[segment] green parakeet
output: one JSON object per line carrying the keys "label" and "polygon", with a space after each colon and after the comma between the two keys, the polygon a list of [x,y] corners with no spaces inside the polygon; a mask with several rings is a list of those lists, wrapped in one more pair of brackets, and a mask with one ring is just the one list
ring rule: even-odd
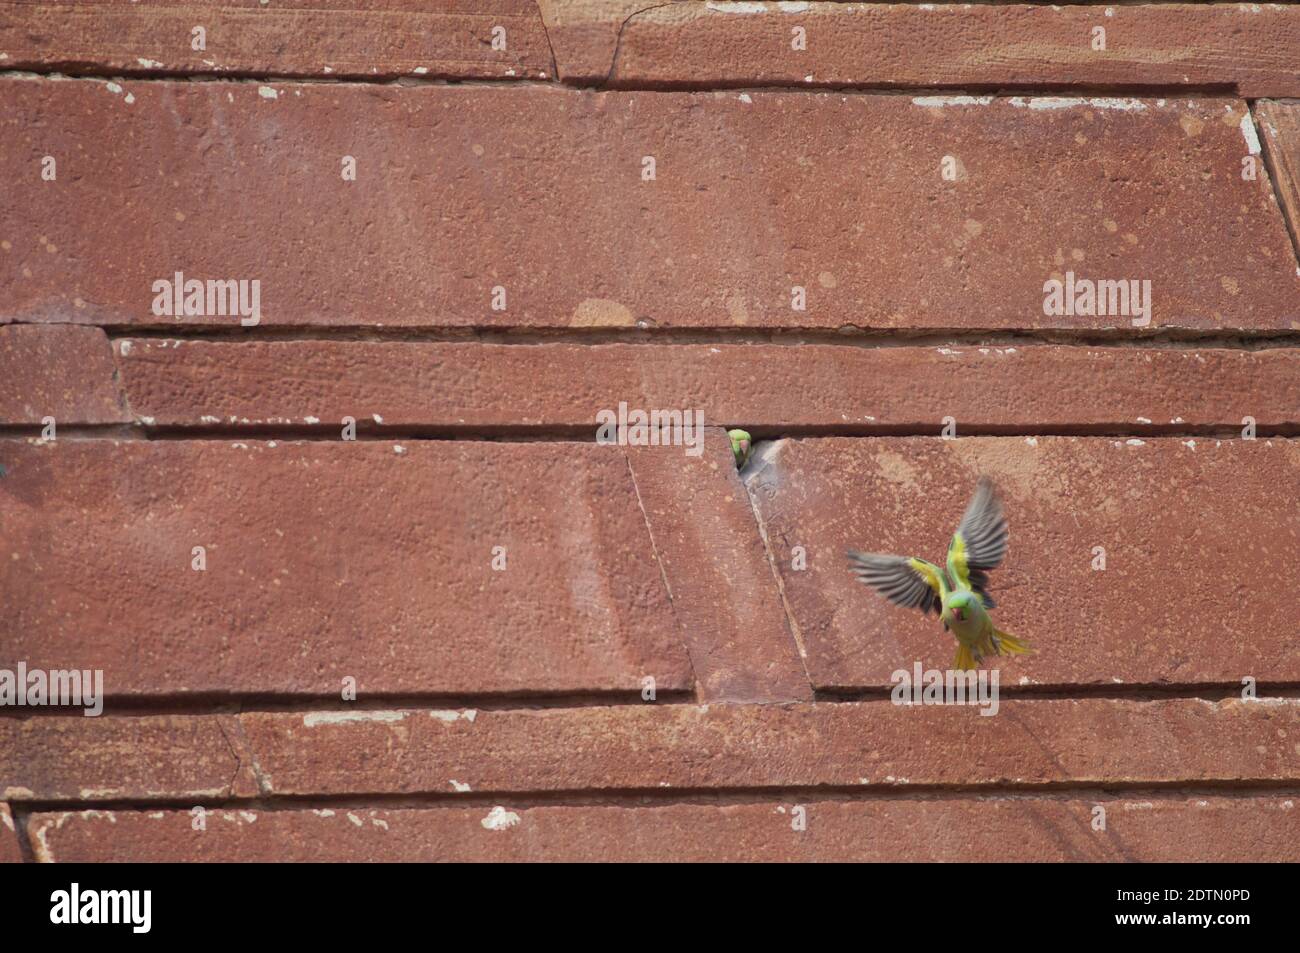
{"label": "green parakeet", "polygon": [[749,432],[739,429],[733,429],[728,432],[737,467],[743,467],[749,456],[752,443]]}
{"label": "green parakeet", "polygon": [[1007,551],[1008,531],[1000,503],[989,478],[980,478],[975,493],[951,541],[947,555],[947,574],[938,566],[919,558],[849,551],[850,564],[858,579],[900,606],[938,612],[945,627],[959,642],[954,667],[958,671],[976,668],[986,656],[1026,654],[1032,650],[1027,643],[996,628],[988,611],[996,605],[987,592],[988,572],[999,565]]}

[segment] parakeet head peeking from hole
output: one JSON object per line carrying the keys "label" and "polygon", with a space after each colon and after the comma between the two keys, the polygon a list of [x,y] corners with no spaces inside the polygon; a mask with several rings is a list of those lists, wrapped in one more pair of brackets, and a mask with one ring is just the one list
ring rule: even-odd
{"label": "parakeet head peeking from hole", "polygon": [[738,468],[743,467],[750,455],[752,443],[750,433],[740,429],[732,429],[728,431],[734,457]]}

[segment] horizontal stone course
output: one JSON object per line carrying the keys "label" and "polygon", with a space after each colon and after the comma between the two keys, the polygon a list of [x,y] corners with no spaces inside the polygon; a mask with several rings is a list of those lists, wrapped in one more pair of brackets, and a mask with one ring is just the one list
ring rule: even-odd
{"label": "horizontal stone course", "polygon": [[389,794],[500,795],[553,792],[607,792],[851,788],[915,789],[941,787],[1073,786],[1290,783],[1298,780],[1295,740],[1300,708],[1295,699],[1247,701],[1001,698],[996,714],[985,717],[978,706],[895,705],[887,700],[869,702],[699,705],[654,703],[545,709],[428,709],[247,712],[237,715],[196,715],[0,718],[0,795],[12,802],[62,800],[220,802],[229,798]]}
{"label": "horizontal stone course", "polygon": [[815,2],[806,4],[693,2],[661,4],[633,15],[622,28],[610,80],[613,84],[792,85],[981,88],[1048,87],[1229,89],[1244,97],[1300,96],[1300,9],[1284,4],[1199,3],[1113,4],[866,3]]}
{"label": "horizontal stone course", "polygon": [[548,79],[555,70],[544,24],[533,0],[425,0],[417,5],[394,0],[278,0],[273,4],[250,0],[200,0],[181,5],[167,0],[98,0],[71,2],[40,0],[6,0],[0,4],[0,44],[5,69],[155,75],[296,76],[338,80],[407,77],[429,79]]}
{"label": "horizontal stone course", "polygon": [[1047,345],[858,347],[821,344],[571,344],[507,345],[464,343],[297,341],[236,343],[172,339],[123,339],[116,343],[124,388],[136,413],[159,425],[229,428],[252,424],[303,426],[315,421],[334,426],[345,416],[380,415],[386,426],[473,428],[551,426],[595,428],[598,409],[699,409],[708,426],[939,429],[950,415],[964,428],[1046,429],[1075,427],[1186,430],[1207,427],[1240,427],[1248,414],[1261,426],[1300,425],[1293,384],[1300,375],[1300,348],[1249,350],[1208,347],[1097,347]]}
{"label": "horizontal stone course", "polygon": [[1199,861],[1207,857],[1237,861],[1296,861],[1300,856],[1294,833],[1294,802],[1286,797],[1234,797],[1090,800],[1025,797],[861,801],[785,799],[732,804],[606,805],[521,807],[516,805],[414,809],[321,808],[293,810],[217,810],[205,815],[202,830],[195,830],[193,813],[176,811],[95,811],[33,814],[27,823],[37,860],[46,862],[155,861],[369,862],[382,861],[700,861]]}
{"label": "horizontal stone course", "polygon": [[[105,326],[201,326],[248,331],[250,326],[559,328],[1078,329],[1115,332],[1171,328],[1283,331],[1300,327],[1300,278],[1292,245],[1266,174],[1242,180],[1242,161],[1257,145],[1245,102],[1233,99],[995,98],[791,92],[593,92],[540,85],[340,86],[327,84],[58,81],[10,76],[0,81],[0,175],[13,184],[0,198],[0,216],[11,234],[0,256],[0,321],[93,323]],[[56,181],[40,178],[45,155],[60,163]]]}

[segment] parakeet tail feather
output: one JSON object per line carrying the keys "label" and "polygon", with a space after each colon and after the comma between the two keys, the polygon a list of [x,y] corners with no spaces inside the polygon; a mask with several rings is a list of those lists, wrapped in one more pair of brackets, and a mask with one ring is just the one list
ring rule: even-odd
{"label": "parakeet tail feather", "polygon": [[970,648],[964,644],[959,642],[953,668],[958,671],[969,671],[977,668],[978,664]]}
{"label": "parakeet tail feather", "polygon": [[998,654],[1013,655],[1031,654],[1033,650],[1028,643],[1000,630],[995,630],[994,641]]}

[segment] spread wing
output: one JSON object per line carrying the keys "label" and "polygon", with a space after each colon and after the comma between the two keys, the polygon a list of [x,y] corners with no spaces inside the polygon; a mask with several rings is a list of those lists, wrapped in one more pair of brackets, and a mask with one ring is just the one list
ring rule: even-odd
{"label": "spread wing", "polygon": [[981,476],[974,495],[951,541],[947,557],[948,571],[956,586],[966,586],[979,594],[986,608],[993,608],[996,604],[987,592],[988,571],[997,567],[1004,557],[1008,544],[1008,530],[1001,506],[991,480]]}
{"label": "spread wing", "polygon": [[940,568],[924,560],[915,558],[850,551],[848,555],[851,567],[859,580],[875,589],[891,601],[908,608],[919,608],[925,613],[942,611],[942,600],[948,588]]}

